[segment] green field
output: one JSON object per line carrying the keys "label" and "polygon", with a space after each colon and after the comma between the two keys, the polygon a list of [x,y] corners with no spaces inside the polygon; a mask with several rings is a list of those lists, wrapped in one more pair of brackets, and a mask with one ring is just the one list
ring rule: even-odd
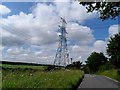
{"label": "green field", "polygon": [[33,69],[37,69],[42,70],[48,66],[40,66],[28,65],[16,65],[6,64],[2,64],[2,67],[7,68],[18,69],[16,68],[25,69],[26,68],[31,69],[29,68]]}
{"label": "green field", "polygon": [[48,71],[43,71],[44,68],[46,68],[46,66],[32,66],[28,65],[30,66],[22,65],[24,66],[20,65],[21,66],[17,65],[3,65],[1,66],[8,69],[6,69],[2,70],[2,88],[62,88],[75,89],[78,85],[82,79],[84,74],[84,72],[80,70],[69,70],[71,69],[61,70]]}
{"label": "green field", "polygon": [[119,71],[117,69],[113,69],[111,70],[99,71],[97,74],[106,76],[116,80],[120,82],[120,76],[117,71]]}

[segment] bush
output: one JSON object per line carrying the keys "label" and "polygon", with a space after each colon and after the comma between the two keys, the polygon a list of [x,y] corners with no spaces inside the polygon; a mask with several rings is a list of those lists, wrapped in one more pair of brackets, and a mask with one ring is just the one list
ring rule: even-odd
{"label": "bush", "polygon": [[52,65],[49,65],[49,67],[48,65],[46,69],[45,67],[45,71],[50,71],[54,69],[56,67]]}
{"label": "bush", "polygon": [[84,66],[82,69],[84,72],[85,73],[87,74],[90,73],[89,67],[88,66]]}
{"label": "bush", "polygon": [[73,63],[66,66],[67,69],[81,69],[82,66],[82,62],[78,61],[74,62]]}
{"label": "bush", "polygon": [[102,52],[100,53],[95,52],[91,53],[91,54],[87,59],[86,63],[89,68],[90,72],[93,73],[97,72],[99,69],[99,67],[107,62],[107,59]]}
{"label": "bush", "polygon": [[117,70],[118,75],[120,75],[120,69]]}
{"label": "bush", "polygon": [[103,65],[99,67],[99,71],[110,70],[115,68],[115,66],[109,61]]}

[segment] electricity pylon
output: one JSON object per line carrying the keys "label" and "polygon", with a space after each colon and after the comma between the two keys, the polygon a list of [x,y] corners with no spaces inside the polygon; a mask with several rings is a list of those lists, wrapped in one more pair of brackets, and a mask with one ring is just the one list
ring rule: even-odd
{"label": "electricity pylon", "polygon": [[66,67],[67,65],[68,63],[69,65],[69,56],[67,47],[67,43],[66,34],[67,36],[66,28],[66,24],[67,24],[65,20],[66,19],[61,18],[61,21],[62,25],[59,25],[60,34],[59,37],[59,42],[58,47],[55,58],[54,63],[55,66],[62,66]]}

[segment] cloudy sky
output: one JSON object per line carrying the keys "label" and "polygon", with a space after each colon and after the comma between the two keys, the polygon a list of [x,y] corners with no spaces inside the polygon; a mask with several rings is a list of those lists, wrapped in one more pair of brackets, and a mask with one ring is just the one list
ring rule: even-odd
{"label": "cloudy sky", "polygon": [[2,53],[2,60],[11,61],[18,62],[16,61],[23,62],[29,62],[46,64],[47,63],[52,64],[54,61],[54,59],[58,45],[58,39],[59,41],[58,33],[59,25],[61,24],[60,20],[60,16],[65,18],[67,22],[66,29],[68,33],[67,35],[68,45],[68,50],[71,58],[73,58],[73,61],[80,61],[85,62],[88,57],[93,51],[106,53],[106,46],[108,42],[108,38],[113,35],[117,33],[118,33],[118,17],[114,20],[110,20],[102,21],[99,19],[99,12],[87,13],[85,7],[81,5],[76,1],[71,1],[67,0],[67,2],[61,2],[57,0],[55,0],[51,2],[41,2],[37,3],[33,2],[3,2],[0,6],[0,13],[2,16],[0,19],[1,26],[0,31],[2,31],[2,33],[0,37],[2,38],[2,43],[0,46],[0,50]]}

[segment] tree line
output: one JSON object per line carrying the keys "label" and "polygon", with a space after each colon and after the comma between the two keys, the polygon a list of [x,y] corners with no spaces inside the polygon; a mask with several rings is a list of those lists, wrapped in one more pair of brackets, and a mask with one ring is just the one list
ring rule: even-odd
{"label": "tree line", "polygon": [[[99,53],[95,52],[91,53],[91,54],[88,58],[86,62],[86,65],[83,65],[82,69],[87,73],[93,73],[98,71],[99,70],[107,70],[115,68],[120,69],[120,32],[117,34],[113,36],[115,37],[110,37],[109,42],[107,45],[106,52],[109,57],[108,58],[104,56],[105,55],[101,52]],[[100,2],[84,2],[84,0],[79,0],[80,3],[78,3],[86,7],[88,13],[91,12],[97,11],[100,15],[100,20],[104,21],[105,20],[112,19],[116,19],[117,16],[119,18],[120,16],[120,1],[118,2],[108,2],[104,1]],[[119,24],[119,19],[118,21]],[[118,29],[120,29],[119,27]]]}
{"label": "tree line", "polygon": [[116,69],[120,69],[120,33],[118,34],[116,34],[113,38],[112,36],[109,40],[109,43],[107,44],[107,48],[106,52],[108,56],[109,57],[105,57],[103,53],[101,52],[99,53],[95,52],[91,53],[91,55],[87,58],[86,65],[85,64],[83,68],[82,68],[85,72],[86,73],[94,73],[100,70],[109,70],[114,68]]}
{"label": "tree line", "polygon": [[116,34],[115,33],[114,37],[110,37],[109,41],[107,45],[106,52],[108,56],[107,58],[103,53],[104,52],[97,53],[99,52],[92,52],[91,54],[87,59],[86,64],[81,63],[83,62],[78,61],[74,62],[71,64],[67,66],[67,68],[74,69],[81,69],[85,71],[85,73],[94,73],[100,70],[100,71],[114,69],[120,69],[120,33]]}

